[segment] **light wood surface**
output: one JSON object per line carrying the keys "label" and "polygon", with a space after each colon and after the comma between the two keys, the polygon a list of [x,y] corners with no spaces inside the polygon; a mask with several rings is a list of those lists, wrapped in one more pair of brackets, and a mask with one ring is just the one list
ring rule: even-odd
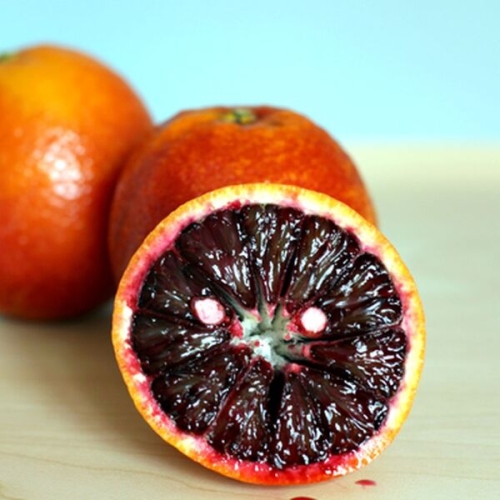
{"label": "light wood surface", "polygon": [[[411,414],[393,445],[369,466],[360,471],[337,480],[308,486],[268,488],[245,485],[219,476],[195,464],[161,441],[140,418],[129,399],[116,367],[110,343],[109,307],[90,317],[74,322],[42,324],[0,319],[0,499],[20,500],[237,499],[290,500],[299,496],[317,499],[500,499],[500,146],[414,146],[347,145],[361,170],[378,207],[381,228],[398,249],[418,282],[426,310],[428,334],[426,363],[420,388]],[[377,484],[363,487],[359,480],[371,480]]]}

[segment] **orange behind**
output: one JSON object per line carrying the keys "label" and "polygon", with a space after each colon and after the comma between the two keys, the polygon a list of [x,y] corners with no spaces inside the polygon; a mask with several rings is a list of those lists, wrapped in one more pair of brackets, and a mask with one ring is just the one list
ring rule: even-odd
{"label": "orange behind", "polygon": [[116,277],[120,277],[130,258],[148,233],[167,215],[181,204],[202,194],[227,185],[258,182],[269,182],[294,185],[325,193],[349,205],[371,222],[376,220],[373,205],[355,165],[338,143],[324,130],[308,119],[293,111],[262,106],[251,108],[235,108],[219,107],[182,112],[165,123],[133,155],[118,183],[111,214],[110,237],[111,260]]}
{"label": "orange behind", "polygon": [[68,317],[88,311],[111,296],[113,285],[107,252],[107,216],[112,194],[119,171],[131,149],[152,127],[151,119],[143,103],[124,79],[101,63],[82,53],[56,46],[36,46],[0,58],[0,212],[2,216],[0,233],[0,312],[24,318],[38,318],[42,319]]}

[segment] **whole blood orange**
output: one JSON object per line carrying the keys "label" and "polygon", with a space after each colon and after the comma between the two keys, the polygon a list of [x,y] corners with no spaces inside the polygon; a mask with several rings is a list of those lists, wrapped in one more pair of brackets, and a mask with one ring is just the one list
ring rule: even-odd
{"label": "whole blood orange", "polygon": [[411,407],[423,364],[425,335],[423,311],[414,280],[394,248],[375,227],[343,203],[320,193],[295,187],[267,183],[225,187],[188,202],[166,217],[143,242],[123,274],[115,300],[112,334],[118,365],[138,411],[160,436],[189,457],[215,471],[241,481],[264,484],[285,484],[314,482],[342,475],[366,465],[384,450],[397,434]]}
{"label": "whole blood orange", "polygon": [[113,268],[117,277],[121,275],[131,256],[148,233],[171,211],[183,203],[204,193],[226,185],[257,182],[270,182],[296,185],[328,194],[348,204],[371,222],[375,221],[374,209],[356,166],[337,142],[327,132],[307,118],[293,111],[262,106],[242,108],[215,107],[181,112],[158,128],[153,136],[134,153],[119,180],[112,208],[110,230],[110,252]]}
{"label": "whole blood orange", "polygon": [[119,171],[131,149],[152,127],[151,119],[142,101],[123,78],[90,56],[59,46],[34,46],[0,57],[0,212],[2,216],[0,227],[0,313],[26,318],[43,319],[69,317],[89,310],[111,296],[114,289],[107,248],[107,227],[111,197]]}

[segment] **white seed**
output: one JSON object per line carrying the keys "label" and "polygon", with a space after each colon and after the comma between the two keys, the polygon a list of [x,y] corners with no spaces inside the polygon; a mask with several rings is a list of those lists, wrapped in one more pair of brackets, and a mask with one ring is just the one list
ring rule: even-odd
{"label": "white seed", "polygon": [[206,298],[196,298],[193,302],[193,310],[198,320],[207,325],[217,325],[223,322],[226,317],[226,313],[222,304],[218,300],[208,297]]}
{"label": "white seed", "polygon": [[320,333],[325,330],[328,322],[328,319],[326,315],[320,308],[312,306],[303,311],[300,317],[300,323],[302,327],[305,331],[309,333],[316,334]]}

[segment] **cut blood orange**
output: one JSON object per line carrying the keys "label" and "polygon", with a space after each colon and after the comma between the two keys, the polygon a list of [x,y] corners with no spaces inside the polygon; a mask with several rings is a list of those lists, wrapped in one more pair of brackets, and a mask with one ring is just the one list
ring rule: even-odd
{"label": "cut blood orange", "polygon": [[113,342],[118,364],[138,411],[160,436],[195,461],[222,474],[246,482],[265,484],[293,484],[319,481],[351,472],[370,462],[393,440],[410,410],[422,368],[425,332],[422,305],[413,279],[394,248],[378,229],[344,204],[325,195],[295,187],[272,184],[250,184],[223,188],[186,203],[161,222],[136,252],[120,282],[113,315]]}

